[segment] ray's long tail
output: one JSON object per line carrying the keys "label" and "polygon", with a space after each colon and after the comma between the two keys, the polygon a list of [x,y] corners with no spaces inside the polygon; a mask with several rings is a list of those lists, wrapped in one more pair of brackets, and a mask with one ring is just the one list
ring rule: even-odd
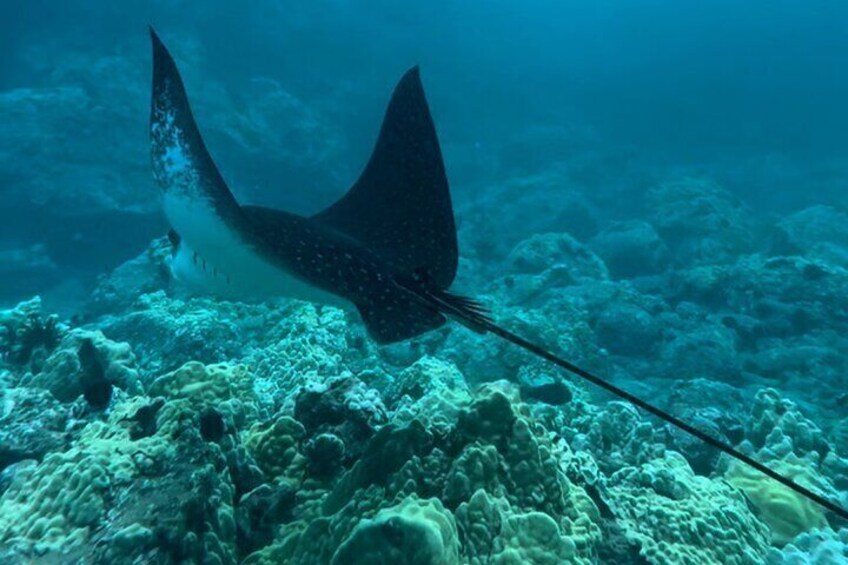
{"label": "ray's long tail", "polygon": [[697,438],[707,444],[748,465],[812,501],[833,512],[844,519],[848,519],[848,511],[820,495],[741,452],[730,445],[699,430],[689,424],[597,376],[557,356],[543,348],[491,322],[485,328],[488,332],[496,335],[602,388]]}
{"label": "ray's long tail", "polygon": [[455,295],[445,291],[423,290],[419,288],[409,290],[444,314],[480,333],[491,333],[537,356],[542,358],[575,375],[623,399],[711,446],[752,467],[765,475],[844,519],[848,520],[848,510],[766,466],[728,444],[703,432],[663,410],[556,355],[544,348],[500,326],[493,321],[485,307],[475,300]]}

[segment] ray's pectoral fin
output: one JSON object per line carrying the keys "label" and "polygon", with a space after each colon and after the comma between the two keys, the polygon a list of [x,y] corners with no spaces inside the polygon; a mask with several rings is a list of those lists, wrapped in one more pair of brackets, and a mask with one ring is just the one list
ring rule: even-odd
{"label": "ray's pectoral fin", "polygon": [[151,27],[150,31],[153,50],[153,83],[150,120],[151,155],[155,182],[163,193],[165,211],[172,228],[185,239],[195,242],[209,236],[212,230],[237,228],[242,220],[239,206],[226,184],[207,149],[193,115],[181,77],[172,56]]}
{"label": "ray's pectoral fin", "polygon": [[384,344],[393,343],[414,337],[440,327],[447,321],[446,317],[435,309],[399,289],[390,293],[373,297],[355,304],[370,335],[377,343]]}
{"label": "ray's pectoral fin", "polygon": [[412,276],[399,276],[395,278],[395,285],[390,292],[385,292],[357,305],[369,333],[377,342],[386,343],[407,339],[440,327],[450,318],[479,333],[485,333],[492,323],[489,311],[479,301],[436,288],[423,269],[417,269]]}
{"label": "ray's pectoral fin", "polygon": [[452,283],[457,269],[458,256],[455,223],[448,183],[436,132],[420,79],[418,68],[414,67],[401,78],[391,97],[374,150],[361,176],[342,198],[312,218],[356,239],[378,254],[388,259],[400,274],[411,274],[416,268],[425,268],[436,287],[445,289]]}
{"label": "ray's pectoral fin", "polygon": [[312,218],[353,238],[390,264],[394,275],[418,287],[426,287],[446,299],[441,312],[400,284],[376,289],[373,297],[367,293],[354,301],[371,336],[380,343],[401,341],[440,327],[451,313],[450,295],[443,293],[451,284],[456,274],[458,257],[455,223],[448,183],[436,132],[420,79],[418,67],[411,69],[401,78],[391,97],[374,150],[362,174],[344,197]]}

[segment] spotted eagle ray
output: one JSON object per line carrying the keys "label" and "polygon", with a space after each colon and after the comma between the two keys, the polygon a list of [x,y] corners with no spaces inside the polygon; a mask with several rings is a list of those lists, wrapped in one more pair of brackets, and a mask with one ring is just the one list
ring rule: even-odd
{"label": "spotted eagle ray", "polygon": [[182,80],[172,56],[151,27],[153,50],[153,81],[150,128],[153,175],[161,191],[174,252],[170,267],[175,277],[221,295],[254,298],[285,296],[320,303],[355,307],[369,334],[380,345],[405,340],[443,326],[450,318],[478,332],[498,336],[623,399],[759,471],[847,520],[848,510],[762,464],[737,449],[497,324],[481,302],[450,292],[458,267],[458,248],[451,196],[438,140],[417,67],[405,72],[392,94],[374,150],[358,180],[343,197],[319,213],[308,217],[266,207],[240,205],[229,189],[207,149],[194,118]]}

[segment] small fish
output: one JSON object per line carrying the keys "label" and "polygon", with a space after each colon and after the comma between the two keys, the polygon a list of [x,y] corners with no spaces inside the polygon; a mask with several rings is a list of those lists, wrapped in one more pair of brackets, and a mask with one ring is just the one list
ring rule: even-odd
{"label": "small fish", "polygon": [[569,403],[573,397],[572,391],[565,383],[558,379],[553,382],[530,386],[531,385],[522,386],[521,391],[522,397],[535,400],[552,405],[560,405]]}

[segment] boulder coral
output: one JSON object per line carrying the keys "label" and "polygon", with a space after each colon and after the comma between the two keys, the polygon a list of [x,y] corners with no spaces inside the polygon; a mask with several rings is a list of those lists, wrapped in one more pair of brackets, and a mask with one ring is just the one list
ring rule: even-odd
{"label": "boulder coral", "polygon": [[49,454],[37,464],[18,472],[0,498],[0,547],[15,554],[18,559],[51,559],[63,562],[128,562],[134,560],[203,560],[220,563],[235,563],[235,531],[232,517],[233,489],[227,475],[220,472],[226,467],[223,455],[215,445],[203,442],[195,428],[183,427],[176,442],[159,415],[158,432],[132,440],[127,420],[145,404],[141,396],[117,406],[108,420],[89,422],[69,449]]}
{"label": "boulder coral", "polygon": [[[844,484],[848,469],[838,451],[828,442],[825,434],[817,425],[805,417],[795,403],[783,397],[773,389],[762,389],[755,396],[750,415],[745,424],[745,436],[739,447],[759,460],[766,462],[778,472],[834,501],[838,501],[840,492],[833,484]],[[782,546],[803,532],[828,526],[827,516],[820,506],[779,484],[740,464],[724,460],[724,476],[729,483],[741,489],[757,509],[762,519],[771,529],[773,544]]]}
{"label": "boulder coral", "polygon": [[73,430],[72,406],[67,406],[59,402],[47,391],[26,387],[12,388],[0,387],[0,471],[11,465],[23,461],[40,460],[49,453],[64,450],[74,435]]}
{"label": "boulder coral", "polygon": [[115,342],[106,338],[101,331],[92,331],[75,328],[67,332],[51,354],[45,360],[41,370],[37,373],[26,376],[20,381],[24,385],[49,390],[55,398],[63,402],[69,402],[86,393],[88,389],[99,381],[103,381],[130,394],[137,394],[141,392],[141,381],[135,356],[129,344]]}
{"label": "boulder coral", "polygon": [[[601,401],[579,383],[565,382],[566,396],[535,394],[562,376],[520,352],[455,326],[394,349],[373,347],[343,310],[294,302],[247,304],[174,296],[164,290],[140,296],[119,315],[103,315],[87,326],[71,329],[56,322],[55,340],[35,340],[27,359],[12,361],[10,334],[46,325],[37,302],[5,313],[0,421],[0,561],[163,562],[342,564],[362,561],[446,564],[665,563],[761,563],[785,543],[781,556],[826,554],[834,540],[818,545],[802,540],[809,528],[827,528],[821,512],[691,445],[621,401]],[[507,278],[492,282],[493,297],[505,297],[496,314],[510,327],[618,381],[642,363],[643,351],[680,360],[690,348],[675,335],[685,329],[718,341],[734,353],[736,327],[716,332],[703,304],[667,302],[627,281],[565,278],[549,273],[507,275],[532,282],[533,298],[511,302]],[[749,391],[707,379],[669,387],[667,399],[674,410],[774,466],[798,465],[798,478],[834,497],[848,480],[842,424],[816,425],[796,403],[766,388],[755,395],[749,409],[742,407]],[[98,375],[115,388],[106,406],[95,409],[85,397],[86,379]],[[661,372],[648,378],[670,379]]]}
{"label": "boulder coral", "polygon": [[296,484],[303,479],[305,459],[298,449],[301,440],[306,434],[305,430],[301,424],[292,418],[284,416],[270,423],[256,423],[248,430],[245,442],[246,447],[268,478],[281,481],[285,480],[292,481]]}
{"label": "boulder coral", "polygon": [[421,500],[413,494],[394,506],[381,509],[373,518],[361,520],[334,553],[331,563],[335,565],[362,563],[372,563],[376,565],[393,565],[400,562],[412,565],[460,565],[459,544],[454,517],[442,505],[438,499]]}
{"label": "boulder coral", "polygon": [[753,228],[749,213],[743,203],[730,192],[708,179],[686,178],[660,184],[650,189],[647,195],[651,222],[658,232],[669,244],[674,261],[678,263],[724,263],[752,248],[754,241],[752,236]]}
{"label": "boulder coral", "polygon": [[641,555],[650,563],[658,564],[673,563],[696,565],[704,563],[753,564],[760,563],[769,543],[769,530],[750,511],[742,494],[726,484],[695,475],[684,458],[678,454],[668,451],[663,458],[653,460],[639,467],[626,467],[612,474],[603,490],[603,496],[624,532],[625,537],[639,545]]}
{"label": "boulder coral", "polygon": [[222,425],[234,428],[242,428],[255,419],[262,408],[256,399],[248,370],[245,366],[224,363],[207,365],[197,362],[189,362],[179,368],[159,377],[150,384],[148,391],[149,396],[169,398],[174,401],[161,409],[165,412],[173,411],[178,406],[180,411],[190,410],[195,422],[206,410],[215,410],[223,420]]}
{"label": "boulder coral", "polygon": [[493,498],[483,489],[475,492],[472,497],[457,508],[456,517],[462,539],[467,561],[470,565],[488,564],[509,565],[527,563],[550,565],[579,562],[578,548],[573,538],[563,534],[558,523],[548,515],[540,512],[514,512],[508,501],[502,498]]}
{"label": "boulder coral", "polygon": [[828,565],[848,562],[848,529],[843,528],[837,531],[829,529],[814,530],[800,534],[781,550],[773,549],[767,554],[766,565]]}
{"label": "boulder coral", "polygon": [[[425,427],[417,419],[398,427],[390,423],[377,432],[359,459],[330,487],[319,506],[312,506],[300,519],[283,527],[279,539],[250,557],[247,563],[270,563],[284,556],[298,563],[347,562],[370,543],[377,544],[367,551],[378,562],[397,557],[399,548],[415,543],[423,563],[453,563],[480,562],[491,548],[497,547],[500,563],[526,562],[553,563],[552,559],[565,558],[568,562],[589,563],[601,540],[598,511],[591,499],[560,470],[557,449],[524,413],[513,389],[490,386],[481,388],[467,407],[459,408],[449,430]],[[480,526],[468,521],[479,506],[497,506],[501,516],[490,541],[477,540],[468,530]],[[546,550],[536,550],[535,542],[544,542]]]}
{"label": "boulder coral", "polygon": [[60,323],[57,315],[43,316],[41,309],[41,298],[35,297],[10,309],[0,311],[0,366],[6,365],[35,372],[39,372],[45,359],[57,347],[67,327]]}
{"label": "boulder coral", "polygon": [[593,251],[602,258],[614,278],[629,278],[660,273],[667,266],[669,253],[667,245],[657,233],[652,225],[646,222],[634,220],[633,221],[617,222],[607,227],[594,237],[590,244]]}
{"label": "boulder coral", "polygon": [[[828,523],[823,509],[815,503],[771,479],[764,477],[757,471],[743,464],[733,463],[724,476],[730,484],[742,490],[758,510],[761,518],[770,528],[772,542],[776,545],[782,545],[790,541],[796,536],[811,529],[827,527]],[[781,460],[771,462],[772,469],[798,483],[817,490],[816,474],[799,461]]]}
{"label": "boulder coral", "polygon": [[225,304],[205,299],[194,298],[182,299],[169,297],[163,289],[139,297],[129,312],[121,316],[105,318],[100,324],[106,334],[112,337],[130,342],[141,361],[141,369],[151,375],[173,370],[190,361],[209,363],[223,362],[235,357],[241,351],[238,322],[224,312]]}
{"label": "boulder coral", "polygon": [[848,267],[848,213],[830,206],[818,205],[797,212],[778,222],[773,239],[773,250],[776,254],[787,255],[805,255],[820,259],[843,267]]}
{"label": "boulder coral", "polygon": [[566,233],[547,233],[549,234],[534,235],[521,242],[513,249],[508,258],[509,264],[513,272],[518,273],[539,274],[558,265],[565,265],[569,274],[576,280],[588,279],[593,280],[606,280],[609,276],[607,268],[603,261],[590,250]]}

